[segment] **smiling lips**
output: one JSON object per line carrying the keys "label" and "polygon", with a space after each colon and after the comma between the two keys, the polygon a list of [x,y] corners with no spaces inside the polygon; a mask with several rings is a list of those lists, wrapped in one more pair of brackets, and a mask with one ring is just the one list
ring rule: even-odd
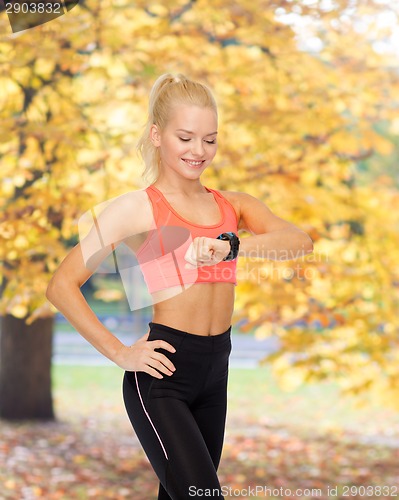
{"label": "smiling lips", "polygon": [[202,165],[202,164],[205,160],[198,161],[186,159],[182,158],[182,160],[188,164],[193,167],[198,167]]}

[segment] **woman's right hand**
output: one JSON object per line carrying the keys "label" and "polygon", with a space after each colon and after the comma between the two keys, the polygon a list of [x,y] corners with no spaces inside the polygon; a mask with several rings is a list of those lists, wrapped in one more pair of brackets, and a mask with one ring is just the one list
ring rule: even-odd
{"label": "woman's right hand", "polygon": [[175,368],[172,362],[163,354],[154,350],[161,348],[173,353],[177,350],[170,344],[163,340],[158,340],[148,341],[149,331],[145,335],[138,340],[131,346],[123,346],[119,352],[118,357],[115,361],[119,367],[127,371],[143,371],[159,379],[163,378],[162,373],[170,376],[174,373]]}

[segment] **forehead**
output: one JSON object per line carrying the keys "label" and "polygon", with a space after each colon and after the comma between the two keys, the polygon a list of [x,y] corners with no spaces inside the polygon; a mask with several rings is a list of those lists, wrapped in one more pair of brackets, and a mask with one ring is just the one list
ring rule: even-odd
{"label": "forehead", "polygon": [[204,108],[192,105],[179,105],[174,107],[168,122],[168,128],[189,130],[194,132],[201,133],[203,132],[210,133],[217,130],[217,116],[214,110],[208,107]]}

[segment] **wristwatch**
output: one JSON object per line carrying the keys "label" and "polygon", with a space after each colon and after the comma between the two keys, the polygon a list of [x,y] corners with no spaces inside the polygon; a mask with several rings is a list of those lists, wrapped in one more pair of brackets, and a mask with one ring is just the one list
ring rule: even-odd
{"label": "wristwatch", "polygon": [[231,232],[226,232],[221,234],[215,239],[226,240],[224,241],[229,241],[230,245],[230,253],[222,260],[225,261],[229,261],[233,260],[237,258],[239,249],[240,241],[238,237],[235,233]]}

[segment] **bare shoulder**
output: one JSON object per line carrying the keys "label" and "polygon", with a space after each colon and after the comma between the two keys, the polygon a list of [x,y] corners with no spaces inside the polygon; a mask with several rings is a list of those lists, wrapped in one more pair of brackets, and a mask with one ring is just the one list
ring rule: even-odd
{"label": "bare shoulder", "polygon": [[111,203],[115,206],[119,205],[117,206],[128,208],[138,206],[143,203],[148,203],[148,196],[144,189],[135,190],[129,191],[107,201]]}
{"label": "bare shoulder", "polygon": [[254,234],[258,234],[270,231],[289,229],[295,229],[294,225],[278,216],[262,201],[255,197],[245,192],[219,191],[232,204],[236,211],[239,220],[238,229],[242,229]]}
{"label": "bare shoulder", "polygon": [[238,216],[240,212],[239,208],[243,198],[243,194],[245,197],[245,193],[236,191],[231,191],[219,190],[220,194],[227,199],[228,202],[232,204],[236,211],[236,212]]}
{"label": "bare shoulder", "polygon": [[238,210],[236,211],[240,214],[246,205],[253,203],[261,203],[265,206],[265,204],[250,194],[242,191],[218,191]]}
{"label": "bare shoulder", "polygon": [[233,201],[238,198],[242,193],[237,191],[233,191],[219,190],[220,193],[230,201],[233,200]]}
{"label": "bare shoulder", "polygon": [[120,215],[129,217],[136,216],[135,218],[140,219],[142,224],[146,226],[152,221],[152,208],[151,203],[145,189],[141,189],[127,192],[112,200],[113,208],[116,211],[120,210],[121,211]]}
{"label": "bare shoulder", "polygon": [[239,229],[242,228],[243,221],[243,217],[247,204],[254,200],[255,202],[259,200],[244,192],[234,191],[228,191],[220,190],[220,192],[234,208],[237,216],[237,220],[239,221]]}
{"label": "bare shoulder", "polygon": [[257,199],[250,195],[248,193],[235,191],[224,191],[220,190],[219,192],[234,206],[237,205],[237,207],[242,203],[252,198],[253,199]]}
{"label": "bare shoulder", "polygon": [[91,227],[96,227],[103,241],[112,242],[120,241],[135,234],[150,230],[153,225],[153,219],[151,203],[144,189],[130,191],[101,203],[95,206],[84,214],[79,221],[79,225],[83,228],[85,222],[90,224]]}
{"label": "bare shoulder", "polygon": [[141,226],[142,229],[147,229],[148,224],[152,222],[152,207],[148,196],[144,189],[141,189],[133,191],[129,191],[107,202],[109,209],[117,216],[121,218],[121,222],[127,221],[131,224],[133,217],[135,221],[135,225]]}

